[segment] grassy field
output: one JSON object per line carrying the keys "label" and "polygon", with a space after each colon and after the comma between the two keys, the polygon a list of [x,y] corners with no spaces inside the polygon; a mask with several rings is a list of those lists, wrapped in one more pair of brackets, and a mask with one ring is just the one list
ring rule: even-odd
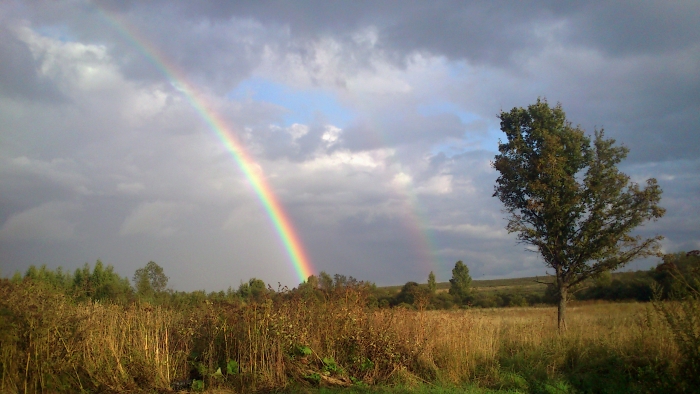
{"label": "grassy field", "polygon": [[[698,354],[681,347],[663,314],[651,304],[627,303],[587,303],[572,306],[568,312],[568,330],[560,334],[556,328],[556,313],[554,307],[537,307],[435,311],[366,308],[366,291],[353,288],[338,289],[333,293],[285,294],[256,303],[237,305],[206,302],[194,308],[171,308],[139,303],[123,306],[91,302],[76,302],[37,283],[4,283],[0,288],[0,364],[2,368],[0,392],[148,392],[167,390],[175,384],[216,392],[313,392],[338,387],[357,392],[456,392],[460,390],[558,393],[589,392],[656,392],[685,390],[683,372]],[[662,304],[680,321],[690,321],[690,333],[699,337],[695,321],[687,319],[698,314],[697,305],[684,309],[673,303]]]}

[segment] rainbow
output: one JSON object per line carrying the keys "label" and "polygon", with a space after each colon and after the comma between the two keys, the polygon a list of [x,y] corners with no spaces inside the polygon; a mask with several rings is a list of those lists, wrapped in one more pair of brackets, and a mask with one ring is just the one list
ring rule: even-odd
{"label": "rainbow", "polygon": [[[403,185],[394,182],[394,189],[398,196],[403,199],[407,214],[404,222],[413,239],[412,243],[415,247],[416,255],[422,265],[439,277],[442,273],[440,262],[437,260],[436,243],[429,228],[428,221],[419,204],[418,198],[415,193],[411,191],[411,187],[409,184]],[[420,279],[427,280],[428,272],[425,272],[425,277]]]}
{"label": "rainbow", "polygon": [[[405,184],[398,182],[393,182],[393,188],[397,197],[402,201],[406,214],[403,221],[405,228],[409,231],[414,247],[416,263],[422,266],[426,271],[424,272],[426,281],[430,271],[433,271],[435,275],[439,277],[443,272],[442,268],[444,265],[438,258],[438,253],[437,244],[429,225],[429,221],[420,206],[418,196],[413,192],[409,182]],[[379,124],[370,123],[370,128],[372,131],[372,141],[378,143],[382,146],[390,145],[387,140],[386,134],[382,132],[383,126]]]}
{"label": "rainbow", "polygon": [[169,63],[166,56],[144,38],[140,36],[135,28],[127,28],[129,24],[96,7],[98,14],[112,26],[114,30],[135,48],[152,64],[180,91],[227,149],[253,188],[272,223],[288,255],[300,281],[306,281],[309,276],[313,274],[314,270],[301,241],[290,220],[259,167],[230,130],[221,116],[207,102],[204,96],[196,91],[193,85],[187,82],[184,73],[180,72],[175,65]]}

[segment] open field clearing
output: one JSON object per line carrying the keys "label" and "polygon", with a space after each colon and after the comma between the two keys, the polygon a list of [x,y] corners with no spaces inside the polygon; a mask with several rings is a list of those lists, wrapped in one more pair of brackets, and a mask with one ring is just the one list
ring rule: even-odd
{"label": "open field clearing", "polygon": [[[509,389],[527,392],[618,392],[683,387],[676,378],[685,359],[661,314],[651,304],[629,303],[596,303],[571,305],[567,331],[559,335],[556,328],[556,313],[554,307],[540,307],[430,311],[366,308],[365,292],[354,288],[339,289],[331,294],[303,296],[297,294],[240,305],[205,302],[192,309],[135,304],[124,306],[88,302],[78,303],[41,285],[25,282],[15,285],[4,281],[1,294],[2,392],[106,392],[164,390],[180,388],[237,392],[314,389],[320,387],[354,387],[359,390],[370,387],[458,387],[466,384],[482,389]],[[679,309],[673,309],[678,316],[687,316]]]}

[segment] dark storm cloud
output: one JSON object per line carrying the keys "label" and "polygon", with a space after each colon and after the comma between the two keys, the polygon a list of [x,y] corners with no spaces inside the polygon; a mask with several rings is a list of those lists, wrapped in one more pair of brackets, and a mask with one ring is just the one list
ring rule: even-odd
{"label": "dark storm cloud", "polygon": [[627,56],[646,53],[659,54],[667,54],[699,45],[700,31],[697,27],[700,22],[700,3],[690,0],[672,1],[662,1],[599,1],[560,3],[554,7],[562,16],[567,17],[570,27],[567,37],[573,43],[586,45],[603,50],[607,54],[613,56]]}
{"label": "dark storm cloud", "polygon": [[[346,40],[358,29],[369,26],[377,27],[382,39],[382,46],[397,53],[400,60],[407,52],[424,51],[453,58],[465,58],[477,63],[506,63],[514,50],[541,46],[537,39],[535,29],[540,19],[548,23],[552,14],[546,4],[525,4],[521,2],[483,2],[437,1],[428,3],[419,1],[407,1],[400,4],[390,1],[368,2],[361,1],[343,2],[307,1],[297,2],[275,1],[251,1],[229,2],[206,1],[195,3],[186,2],[175,5],[171,2],[164,2],[187,20],[207,21],[212,24],[232,18],[251,18],[274,29],[288,27],[292,38],[305,39],[327,35]],[[117,12],[127,12],[130,8],[123,5],[106,7]],[[131,9],[142,7],[135,5]]]}
{"label": "dark storm cloud", "polygon": [[[700,38],[697,26],[700,7],[697,2],[688,0],[676,2],[654,1],[641,3],[630,1],[595,1],[566,3],[547,1],[490,1],[474,2],[452,1],[404,1],[399,5],[392,1],[364,2],[289,1],[186,2],[182,3],[164,2],[187,18],[219,21],[234,17],[252,18],[261,22],[290,27],[292,34],[303,36],[324,34],[345,36],[363,26],[372,25],[377,27],[389,45],[406,51],[423,50],[456,58],[465,58],[478,62],[500,62],[508,59],[510,53],[517,50],[542,48],[540,29],[559,22],[566,24],[564,30],[557,32],[571,42],[590,46],[614,55],[654,52],[666,52],[686,48]],[[129,7],[123,2],[96,2],[118,12],[125,12]]]}

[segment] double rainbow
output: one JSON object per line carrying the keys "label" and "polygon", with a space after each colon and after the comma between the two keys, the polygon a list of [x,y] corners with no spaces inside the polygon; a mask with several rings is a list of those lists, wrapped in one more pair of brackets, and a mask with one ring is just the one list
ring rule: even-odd
{"label": "double rainbow", "polygon": [[128,28],[126,23],[100,9],[96,9],[98,13],[128,42],[137,50],[182,92],[184,96],[223,144],[234,159],[236,163],[252,186],[272,223],[287,253],[300,281],[305,281],[314,271],[303,245],[288,216],[254,160],[232,133],[224,120],[207,102],[204,96],[197,91],[192,84],[187,82],[184,73],[180,72],[175,65],[169,63],[166,56],[144,38],[139,35],[137,30],[133,28]]}

